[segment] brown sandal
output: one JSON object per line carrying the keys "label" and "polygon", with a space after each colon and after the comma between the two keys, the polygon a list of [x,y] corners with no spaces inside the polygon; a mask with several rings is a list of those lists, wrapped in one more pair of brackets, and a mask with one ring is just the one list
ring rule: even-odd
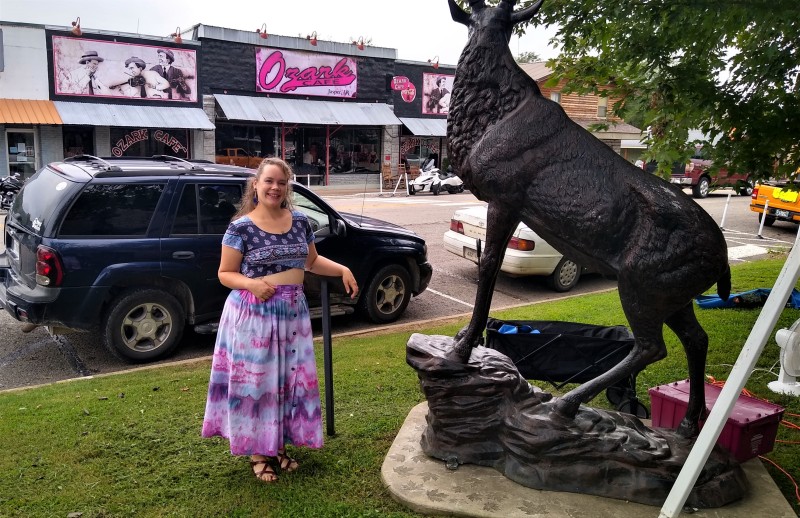
{"label": "brown sandal", "polygon": [[277,458],[281,471],[285,471],[286,473],[290,473],[297,470],[300,466],[297,461],[286,454],[285,450],[281,451],[278,451]]}
{"label": "brown sandal", "polygon": [[[277,482],[278,478],[277,474],[269,459],[265,458],[262,460],[250,460],[250,464],[256,478],[260,481],[266,483],[272,483]],[[263,463],[263,468],[257,470],[257,466],[262,465]]]}

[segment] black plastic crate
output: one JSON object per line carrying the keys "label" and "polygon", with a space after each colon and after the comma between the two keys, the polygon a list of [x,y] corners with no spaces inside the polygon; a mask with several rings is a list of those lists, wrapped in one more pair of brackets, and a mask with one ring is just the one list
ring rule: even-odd
{"label": "black plastic crate", "polygon": [[[486,345],[508,356],[514,363],[522,376],[527,379],[547,381],[559,390],[568,383],[581,383],[591,380],[613,368],[630,352],[634,345],[634,337],[626,326],[599,326],[581,323],[554,321],[506,321],[489,318],[486,330]],[[626,379],[622,380],[606,390],[607,399],[619,410],[645,418],[649,417],[649,411],[638,400],[636,394],[636,373]],[[500,331],[505,326],[517,329],[517,334],[505,334]]]}

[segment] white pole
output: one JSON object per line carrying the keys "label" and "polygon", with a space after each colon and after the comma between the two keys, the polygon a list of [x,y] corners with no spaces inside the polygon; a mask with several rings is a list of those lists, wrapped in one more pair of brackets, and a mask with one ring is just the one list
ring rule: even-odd
{"label": "white pole", "polygon": [[726,382],[682,468],[661,510],[659,518],[674,518],[678,516],[685,503],[733,408],[737,399],[775,326],[800,275],[800,236],[799,232],[795,243],[757,320],[754,325]]}
{"label": "white pole", "polygon": [[727,198],[721,221],[720,225],[720,229],[724,229],[725,222],[732,194],[730,192],[727,197]]}
{"label": "white pole", "polygon": [[758,232],[757,237],[763,239],[762,233],[765,221],[767,217],[768,213],[769,199],[766,199],[760,223]]}

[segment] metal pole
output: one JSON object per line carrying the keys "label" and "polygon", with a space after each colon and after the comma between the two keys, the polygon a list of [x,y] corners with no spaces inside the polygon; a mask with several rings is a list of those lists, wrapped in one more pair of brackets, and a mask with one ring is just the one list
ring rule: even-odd
{"label": "metal pole", "polygon": [[332,357],[331,322],[330,304],[329,301],[329,287],[326,279],[321,278],[322,325],[323,339],[324,363],[324,379],[325,395],[326,417],[326,430],[328,436],[335,436],[334,415],[333,382]]}
{"label": "metal pole", "polygon": [[730,192],[727,197],[727,198],[721,221],[720,225],[720,229],[724,229],[725,222],[732,194]]}
{"label": "metal pole", "polygon": [[767,217],[768,213],[769,199],[766,199],[760,223],[758,232],[757,237],[763,239],[762,233],[765,221]]}
{"label": "metal pole", "polygon": [[750,375],[785,306],[794,286],[800,277],[800,232],[756,322],[753,327],[727,380],[680,472],[661,510],[659,518],[676,518],[681,511],[727,420],[741,391]]}

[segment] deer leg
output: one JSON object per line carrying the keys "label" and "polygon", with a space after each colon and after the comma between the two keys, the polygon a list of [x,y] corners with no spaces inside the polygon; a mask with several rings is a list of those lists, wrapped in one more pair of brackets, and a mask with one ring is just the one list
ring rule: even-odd
{"label": "deer leg", "polygon": [[487,215],[487,225],[486,240],[483,254],[480,260],[478,284],[472,317],[469,324],[455,335],[456,342],[453,351],[457,359],[463,362],[468,361],[472,348],[479,344],[486,326],[496,279],[499,272],[507,245],[520,220],[515,212],[504,206],[489,204]]}
{"label": "deer leg", "polygon": [[620,279],[620,299],[635,340],[633,348],[621,362],[605,373],[577,387],[558,399],[555,405],[555,412],[561,416],[571,418],[575,416],[581,404],[589,401],[613,384],[640,371],[650,364],[666,357],[666,346],[663,339],[663,320],[660,309],[648,304],[639,293],[630,295],[634,290],[624,288],[625,283]]}
{"label": "deer leg", "polygon": [[708,346],[708,336],[697,320],[691,302],[667,318],[666,323],[675,333],[682,343],[687,359],[690,387],[687,411],[677,430],[678,434],[689,439],[699,434],[699,420],[707,414],[705,403],[705,389],[704,380]]}

